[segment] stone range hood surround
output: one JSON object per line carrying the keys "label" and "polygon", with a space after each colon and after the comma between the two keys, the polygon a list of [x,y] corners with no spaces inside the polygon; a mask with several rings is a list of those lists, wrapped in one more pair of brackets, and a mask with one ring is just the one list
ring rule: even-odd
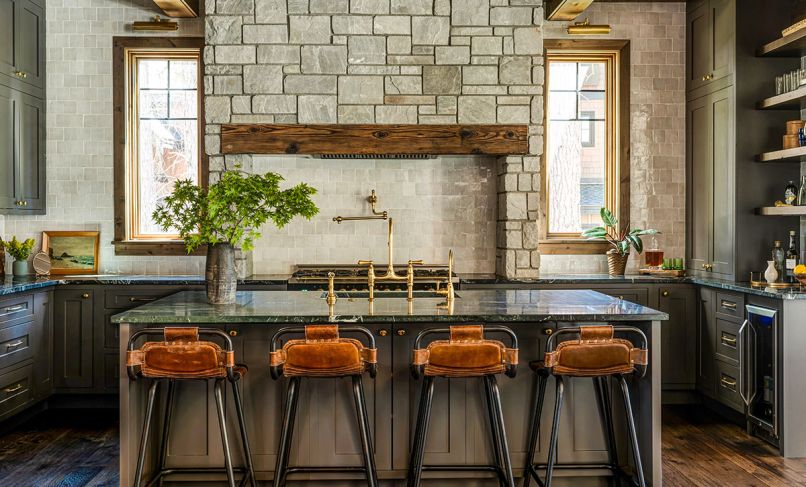
{"label": "stone range hood surround", "polygon": [[436,125],[412,124],[223,124],[221,130],[221,145],[223,154],[300,154],[343,157],[368,156],[383,158],[399,158],[444,155],[486,155],[495,156],[524,155],[528,153],[528,125]]}

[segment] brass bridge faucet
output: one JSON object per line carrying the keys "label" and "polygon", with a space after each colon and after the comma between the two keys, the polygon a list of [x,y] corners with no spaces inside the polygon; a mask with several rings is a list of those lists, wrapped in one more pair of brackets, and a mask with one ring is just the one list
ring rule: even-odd
{"label": "brass bridge faucet", "polygon": [[[388,264],[385,274],[379,275],[375,274],[375,267],[372,260],[359,260],[357,265],[368,266],[368,298],[371,303],[374,299],[374,289],[376,281],[407,281],[407,300],[411,302],[413,298],[413,289],[415,280],[414,271],[414,265],[424,265],[422,260],[408,260],[407,275],[403,276],[396,273],[394,267],[394,241],[393,234],[394,226],[393,219],[389,216],[387,211],[378,211],[376,207],[378,200],[375,189],[367,199],[371,206],[372,216],[355,216],[349,217],[337,216],[332,219],[338,224],[345,221],[382,220],[388,221],[387,245],[388,249]],[[446,297],[446,301],[451,302],[454,298],[452,278],[453,254],[452,249],[449,253],[448,274],[445,290],[440,290],[438,281],[436,292]]]}

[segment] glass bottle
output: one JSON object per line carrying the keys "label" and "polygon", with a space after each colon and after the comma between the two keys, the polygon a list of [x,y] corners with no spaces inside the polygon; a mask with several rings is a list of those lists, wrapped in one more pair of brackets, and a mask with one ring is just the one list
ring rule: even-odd
{"label": "glass bottle", "polygon": [[801,176],[801,182],[798,195],[797,202],[797,206],[806,206],[806,175]]}
{"label": "glass bottle", "polygon": [[658,240],[655,235],[651,235],[649,248],[644,250],[645,257],[646,261],[646,266],[649,268],[660,268],[663,261],[663,251],[659,249]]}
{"label": "glass bottle", "polygon": [[781,245],[781,241],[777,240],[774,243],[774,247],[771,253],[771,257],[779,276],[779,280],[784,275],[785,271],[785,252]]}
{"label": "glass bottle", "polygon": [[794,270],[798,263],[799,257],[799,253],[798,249],[799,245],[797,241],[796,232],[793,230],[789,232],[789,244],[786,253],[786,275],[791,278],[794,274]]}
{"label": "glass bottle", "polygon": [[797,185],[795,185],[793,181],[789,181],[789,182],[785,189],[784,202],[789,205],[795,204],[797,200],[798,196],[799,189]]}

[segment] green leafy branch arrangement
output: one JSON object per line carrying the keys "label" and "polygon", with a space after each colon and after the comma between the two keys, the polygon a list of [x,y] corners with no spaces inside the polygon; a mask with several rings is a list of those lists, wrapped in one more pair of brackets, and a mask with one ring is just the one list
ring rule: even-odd
{"label": "green leafy branch arrangement", "polygon": [[269,172],[264,175],[246,175],[238,170],[224,172],[219,181],[207,188],[201,187],[189,180],[180,180],[175,183],[173,194],[165,199],[152,214],[152,219],[166,231],[177,230],[184,241],[189,254],[204,244],[228,243],[247,251],[253,249],[254,241],[261,236],[258,230],[263,224],[270,220],[280,229],[298,215],[309,219],[320,211],[311,198],[317,190],[303,183],[282,191],[279,184],[285,179],[278,174]]}
{"label": "green leafy branch arrangement", "polygon": [[619,231],[618,226],[618,221],[610,210],[606,208],[600,208],[600,216],[604,226],[598,226],[584,231],[581,235],[590,240],[604,240],[610,243],[614,248],[615,252],[621,255],[625,255],[629,253],[630,247],[634,247],[639,254],[643,251],[642,235],[652,235],[661,233],[654,229],[646,229],[648,230],[636,229],[630,230],[629,225],[624,225]]}
{"label": "green leafy branch arrangement", "polygon": [[27,239],[24,241],[20,241],[14,236],[11,241],[7,241],[3,242],[0,238],[0,249],[3,249],[17,261],[27,261],[36,243],[34,239]]}

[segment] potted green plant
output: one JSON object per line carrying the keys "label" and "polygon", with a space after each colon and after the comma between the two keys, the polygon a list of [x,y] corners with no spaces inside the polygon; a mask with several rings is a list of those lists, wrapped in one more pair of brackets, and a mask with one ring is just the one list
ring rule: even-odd
{"label": "potted green plant", "polygon": [[650,229],[645,230],[639,229],[630,229],[629,224],[622,225],[619,230],[618,221],[610,210],[606,208],[600,208],[600,215],[604,225],[586,230],[581,234],[589,240],[605,240],[613,246],[607,253],[609,275],[614,276],[624,275],[631,247],[635,249],[639,254],[643,251],[642,235],[658,234],[658,230]]}
{"label": "potted green plant", "polygon": [[14,260],[12,267],[12,271],[13,275],[18,277],[30,275],[29,263],[28,260],[35,244],[35,239],[28,239],[24,241],[20,241],[14,236],[11,241],[4,242],[0,239],[0,244],[5,250]]}
{"label": "potted green plant", "polygon": [[279,187],[284,178],[278,174],[269,172],[264,175],[248,175],[237,170],[222,173],[219,181],[204,188],[187,179],[175,182],[174,192],[157,207],[152,216],[155,222],[167,231],[177,231],[185,243],[188,254],[204,245],[208,245],[205,277],[208,301],[213,304],[234,304],[237,279],[235,264],[235,247],[251,251],[256,239],[260,237],[260,227],[269,220],[280,229],[298,215],[309,219],[319,212],[311,197],[317,190],[303,183],[283,190]]}

